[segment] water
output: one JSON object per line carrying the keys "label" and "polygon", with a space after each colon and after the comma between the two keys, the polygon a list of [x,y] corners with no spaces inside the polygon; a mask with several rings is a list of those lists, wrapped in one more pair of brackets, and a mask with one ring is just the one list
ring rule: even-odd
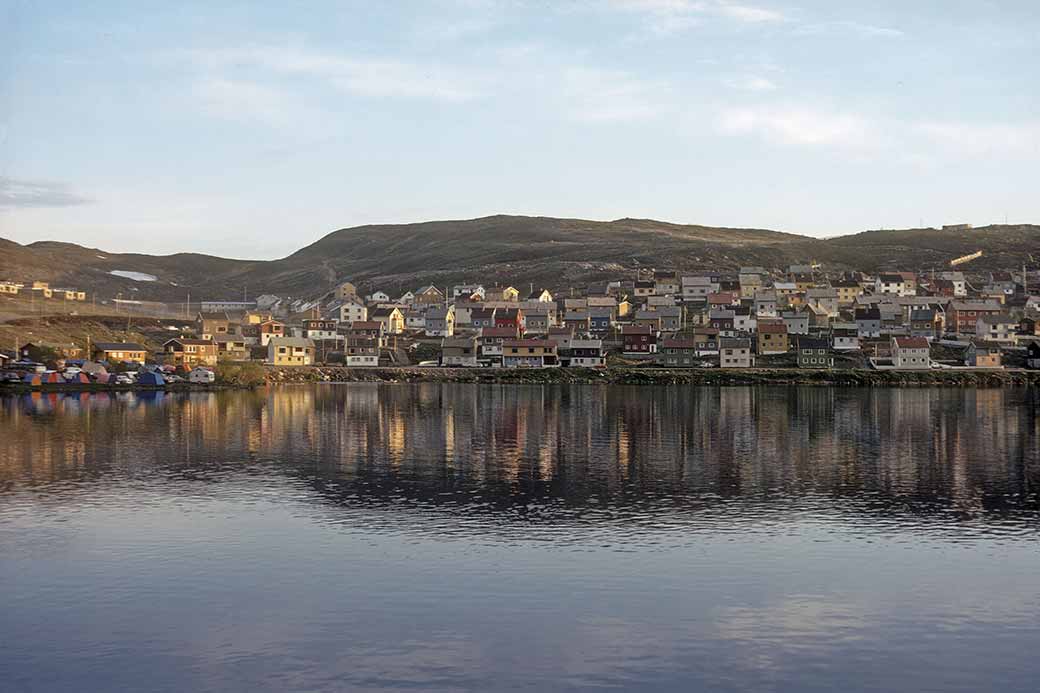
{"label": "water", "polygon": [[358,384],[183,395],[51,395],[0,399],[0,689],[15,691],[553,690],[976,691],[1036,691],[1040,672],[1040,428],[1033,390],[770,388],[656,388]]}

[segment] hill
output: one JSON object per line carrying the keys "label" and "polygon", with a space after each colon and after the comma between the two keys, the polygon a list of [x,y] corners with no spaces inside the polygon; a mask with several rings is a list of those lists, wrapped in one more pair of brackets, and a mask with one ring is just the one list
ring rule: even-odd
{"label": "hill", "polygon": [[[993,226],[964,231],[943,231],[931,229],[871,231],[832,239],[818,239],[761,229],[704,227],[640,219],[623,219],[607,222],[541,217],[494,216],[477,219],[392,225],[371,225],[337,230],[285,258],[269,261],[234,260],[189,253],[161,256],[132,253],[116,254],[66,243],[39,242],[26,245],[0,240],[0,278],[49,280],[54,285],[75,286],[104,297],[121,295],[150,300],[183,301],[189,290],[194,298],[232,298],[268,293],[311,297],[327,291],[338,281],[348,278],[363,287],[395,291],[427,284],[446,285],[466,281],[527,283],[559,289],[626,274],[639,267],[733,270],[742,265],[782,266],[814,259],[829,267],[874,270],[885,268],[923,269],[944,267],[952,258],[983,249],[984,257],[970,268],[1008,268],[1029,260],[1029,254],[1040,255],[1040,226]],[[153,276],[150,282],[112,275],[115,270]]]}

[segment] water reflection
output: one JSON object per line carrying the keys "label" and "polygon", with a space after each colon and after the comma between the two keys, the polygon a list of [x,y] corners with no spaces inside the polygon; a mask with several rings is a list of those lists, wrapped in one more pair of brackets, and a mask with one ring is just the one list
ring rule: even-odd
{"label": "water reflection", "polygon": [[5,490],[30,489],[59,497],[80,488],[63,482],[131,478],[140,483],[179,479],[223,483],[270,473],[304,482],[330,504],[355,507],[391,506],[406,514],[412,505],[494,517],[495,522],[556,525],[562,522],[654,524],[681,512],[685,530],[702,522],[713,527],[766,523],[771,514],[813,513],[825,507],[834,519],[853,515],[867,523],[914,522],[923,526],[978,525],[997,532],[1033,531],[1040,471],[1035,391],[1010,389],[664,388],[356,384],[348,386],[290,387],[253,392],[74,394],[34,394],[0,400],[0,427],[7,443],[0,448],[0,482]]}

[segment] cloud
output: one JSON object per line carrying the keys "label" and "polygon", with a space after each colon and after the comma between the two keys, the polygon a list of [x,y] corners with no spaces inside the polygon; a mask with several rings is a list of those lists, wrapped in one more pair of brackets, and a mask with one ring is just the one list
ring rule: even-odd
{"label": "cloud", "polygon": [[204,111],[211,115],[231,120],[258,120],[269,125],[279,126],[300,124],[300,113],[295,101],[289,93],[283,89],[247,81],[222,78],[206,78],[194,86],[193,94]]}
{"label": "cloud", "polygon": [[754,91],[758,92],[767,91],[772,91],[777,89],[776,83],[764,77],[753,75],[746,75],[735,77],[724,80],[724,83],[731,88],[744,91]]}
{"label": "cloud", "polygon": [[8,177],[0,177],[0,207],[11,208],[42,208],[65,207],[89,204],[92,200],[75,193],[70,190],[67,184],[58,182],[20,179]]}
{"label": "cloud", "polygon": [[316,79],[342,91],[369,98],[401,98],[459,102],[475,98],[480,91],[478,81],[472,72],[428,63],[419,63],[393,59],[370,58],[309,51],[290,47],[261,46],[243,49],[194,52],[190,57],[197,66],[215,73],[218,79],[223,78],[228,70],[250,69],[268,73],[272,76]]}
{"label": "cloud", "polygon": [[784,15],[777,11],[755,6],[736,4],[719,0],[612,0],[611,4],[615,9],[643,14],[646,25],[653,34],[664,35],[676,33],[701,24],[710,18],[723,18],[743,23],[755,24],[785,21]]}
{"label": "cloud", "polygon": [[769,142],[787,145],[836,146],[860,148],[873,143],[874,137],[873,128],[867,120],[857,115],[828,112],[803,108],[760,107],[728,109],[722,112],[717,123],[723,133],[733,135],[756,135]]}
{"label": "cloud", "polygon": [[644,120],[658,116],[665,110],[671,88],[666,82],[659,80],[642,80],[625,71],[596,69],[584,67],[572,67],[564,70],[562,88],[568,113],[572,119],[590,122],[616,122]]}
{"label": "cloud", "polygon": [[852,33],[867,38],[902,38],[906,36],[905,32],[898,29],[868,24],[852,21],[830,21],[832,22],[809,23],[798,26],[796,30],[797,34],[806,36],[825,35],[845,35]]}
{"label": "cloud", "polygon": [[1040,123],[975,123],[930,121],[916,124],[913,131],[927,138],[943,151],[971,155],[981,155],[994,153],[1019,155],[1025,157],[1034,157],[1040,154]]}

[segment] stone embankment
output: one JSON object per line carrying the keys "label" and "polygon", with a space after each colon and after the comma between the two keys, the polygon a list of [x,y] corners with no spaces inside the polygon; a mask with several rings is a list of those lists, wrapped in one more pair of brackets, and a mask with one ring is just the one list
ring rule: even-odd
{"label": "stone embankment", "polygon": [[824,385],[861,387],[882,386],[912,386],[1002,387],[1040,384],[1040,371],[1010,370],[964,370],[880,371],[862,369],[830,370],[788,369],[687,369],[614,367],[605,369],[549,368],[537,369],[445,368],[402,367],[392,368],[314,366],[310,367],[267,367],[267,383],[350,382],[422,382],[523,384],[590,383],[646,385],[676,384],[701,385]]}

